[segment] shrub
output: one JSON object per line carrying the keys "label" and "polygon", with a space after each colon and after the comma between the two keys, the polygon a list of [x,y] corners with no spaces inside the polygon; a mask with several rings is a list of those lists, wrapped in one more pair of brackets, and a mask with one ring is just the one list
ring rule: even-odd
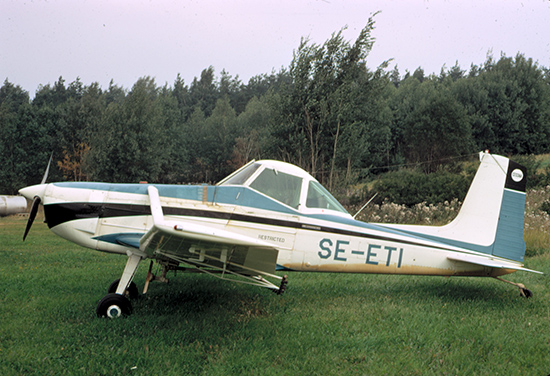
{"label": "shrub", "polygon": [[427,175],[419,172],[408,170],[402,170],[386,174],[374,183],[373,187],[369,193],[371,195],[378,191],[377,202],[380,203],[386,201],[401,205],[405,205],[411,207],[416,204],[423,202],[434,205],[440,203],[453,201],[455,199],[462,201],[466,194],[473,177],[468,174],[456,174],[445,171],[438,172]]}
{"label": "shrub", "polygon": [[550,170],[549,166],[545,165],[544,159],[540,159],[533,155],[522,155],[511,157],[514,161],[526,167],[527,171],[527,189],[535,188],[544,187],[550,184]]}
{"label": "shrub", "polygon": [[539,209],[542,211],[548,213],[546,214],[550,214],[550,201],[546,200],[541,205]]}

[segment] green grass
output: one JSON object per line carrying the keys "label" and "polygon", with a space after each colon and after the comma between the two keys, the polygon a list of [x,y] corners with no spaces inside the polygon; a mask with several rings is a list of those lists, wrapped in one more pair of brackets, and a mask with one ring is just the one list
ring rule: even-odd
{"label": "green grass", "polygon": [[[548,277],[527,273],[516,273],[508,278],[523,283],[535,293],[530,300],[522,299],[514,287],[492,279],[333,274],[290,273],[288,289],[282,297],[256,287],[226,283],[205,275],[183,274],[171,278],[170,284],[152,284],[147,295],[133,301],[134,315],[120,320],[98,319],[95,314],[96,303],[105,295],[108,285],[122,273],[126,257],[101,253],[75,246],[51,233],[43,223],[36,221],[25,243],[21,241],[25,219],[0,218],[0,375],[106,375],[115,374],[144,375],[437,375],[547,375],[550,371],[550,295]],[[527,267],[550,273],[550,257],[548,252],[526,259]],[[142,287],[147,269],[144,263],[134,279]]]}

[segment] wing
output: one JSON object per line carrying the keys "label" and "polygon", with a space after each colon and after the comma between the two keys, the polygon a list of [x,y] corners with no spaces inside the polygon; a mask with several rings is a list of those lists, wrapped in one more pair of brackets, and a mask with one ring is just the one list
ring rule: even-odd
{"label": "wing", "polygon": [[168,220],[164,218],[158,190],[154,186],[149,186],[148,191],[153,221],[153,226],[140,240],[140,250],[155,258],[167,259],[194,266],[200,270],[222,278],[276,289],[280,288],[262,277],[283,278],[274,275],[277,261],[278,250],[268,243],[246,236],[215,228],[197,224],[189,221],[175,220]]}

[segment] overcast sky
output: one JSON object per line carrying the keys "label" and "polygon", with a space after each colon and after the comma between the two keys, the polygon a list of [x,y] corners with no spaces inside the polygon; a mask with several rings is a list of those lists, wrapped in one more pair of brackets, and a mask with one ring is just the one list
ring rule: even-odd
{"label": "overcast sky", "polygon": [[172,84],[179,72],[187,85],[206,68],[213,65],[217,78],[223,69],[247,83],[250,77],[289,66],[302,37],[308,37],[312,42],[321,44],[342,27],[349,26],[343,35],[347,40],[354,41],[370,16],[376,12],[374,36],[376,41],[368,59],[368,66],[374,68],[387,59],[393,58],[390,69],[397,65],[402,75],[421,66],[426,74],[439,73],[443,65],[450,69],[457,62],[466,71],[472,63],[478,65],[484,62],[489,51],[497,60],[502,53],[513,58],[518,52],[546,67],[550,67],[550,0],[244,0],[240,1],[186,0],[0,0],[0,79],[19,85],[33,96],[39,85],[53,84],[61,76],[69,83],[79,77],[85,85],[96,81],[106,90],[111,80],[129,90],[139,77],[152,76],[159,85]]}

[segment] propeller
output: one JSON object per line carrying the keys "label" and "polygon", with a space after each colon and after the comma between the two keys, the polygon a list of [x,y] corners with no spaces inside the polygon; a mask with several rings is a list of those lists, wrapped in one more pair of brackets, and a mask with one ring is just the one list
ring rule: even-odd
{"label": "propeller", "polygon": [[24,242],[32,225],[36,216],[39,206],[41,202],[41,198],[39,196],[35,196],[32,203],[31,208],[25,230],[23,238]]}
{"label": "propeller", "polygon": [[[42,200],[40,196],[36,194],[33,199],[30,211],[23,238],[23,242],[25,240],[37,214],[39,206]],[[53,155],[52,151],[45,173],[43,177],[40,185],[44,185],[47,179]]]}

